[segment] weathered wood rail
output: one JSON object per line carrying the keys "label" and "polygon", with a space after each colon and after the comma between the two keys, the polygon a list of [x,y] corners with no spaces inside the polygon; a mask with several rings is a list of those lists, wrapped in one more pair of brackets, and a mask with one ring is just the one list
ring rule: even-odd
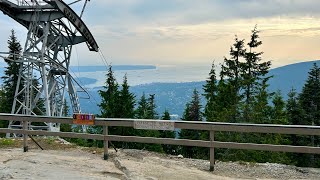
{"label": "weathered wood rail", "polygon": [[24,151],[27,151],[27,139],[28,135],[58,136],[60,137],[77,138],[103,140],[104,142],[104,159],[108,159],[108,141],[136,142],[143,143],[165,144],[176,145],[189,146],[206,147],[210,148],[210,171],[214,170],[214,164],[215,160],[214,155],[214,149],[217,148],[243,149],[250,150],[257,150],[281,152],[308,153],[313,154],[320,154],[320,147],[302,146],[279,145],[267,144],[242,143],[230,142],[222,142],[213,140],[215,131],[241,132],[248,133],[264,133],[287,134],[320,136],[320,126],[281,125],[265,124],[253,124],[231,123],[207,122],[174,121],[160,121],[173,124],[174,128],[184,129],[205,130],[210,131],[210,141],[179,139],[131,136],[109,135],[108,132],[108,126],[134,127],[136,121],[154,122],[159,120],[126,119],[104,118],[96,118],[95,125],[103,126],[103,134],[92,134],[68,132],[53,132],[34,130],[29,130],[27,126],[27,122],[45,122],[73,124],[73,121],[71,117],[56,117],[34,116],[3,114],[0,113],[0,120],[11,120],[23,122],[23,129],[14,129],[0,128],[0,133],[7,133],[24,134]]}

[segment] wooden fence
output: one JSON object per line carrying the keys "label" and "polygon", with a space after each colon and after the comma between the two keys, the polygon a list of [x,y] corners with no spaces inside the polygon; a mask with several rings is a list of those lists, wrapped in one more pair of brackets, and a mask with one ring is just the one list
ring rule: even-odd
{"label": "wooden fence", "polygon": [[[215,131],[220,131],[252,133],[264,133],[287,134],[320,136],[320,126],[281,125],[267,124],[253,124],[231,123],[207,122],[174,121],[155,120],[135,119],[96,118],[95,125],[103,126],[103,134],[92,134],[68,132],[52,132],[36,130],[30,130],[28,127],[28,122],[39,122],[72,124],[73,122],[72,117],[54,117],[34,116],[3,114],[0,113],[0,120],[10,120],[23,122],[23,129],[14,129],[0,128],[0,133],[7,133],[24,134],[24,151],[28,151],[27,139],[28,135],[58,136],[60,137],[77,138],[101,140],[104,140],[104,159],[108,159],[108,141],[136,142],[143,143],[168,144],[173,145],[204,147],[210,148],[210,170],[213,171],[215,159],[214,156],[214,149],[219,148],[240,149],[269,151],[320,154],[320,147],[300,146],[262,144],[246,143],[226,142],[214,141],[214,135]],[[108,126],[113,126],[132,127],[140,129],[148,129],[171,130],[175,128],[183,129],[206,130],[210,132],[210,141],[165,138],[145,137],[131,136],[109,135],[108,132]]]}

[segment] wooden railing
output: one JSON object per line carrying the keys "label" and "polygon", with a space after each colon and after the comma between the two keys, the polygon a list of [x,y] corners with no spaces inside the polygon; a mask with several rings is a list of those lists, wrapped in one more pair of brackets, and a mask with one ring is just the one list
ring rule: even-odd
{"label": "wooden railing", "polygon": [[[265,124],[253,124],[231,123],[205,122],[175,121],[167,121],[161,120],[162,125],[158,123],[156,126],[151,126],[154,122],[160,122],[160,120],[125,119],[105,118],[96,118],[95,125],[103,126],[103,134],[92,134],[68,132],[53,132],[34,130],[30,130],[27,126],[28,122],[48,122],[57,123],[72,124],[73,122],[72,117],[54,117],[32,116],[5,114],[0,114],[0,120],[10,120],[23,122],[23,129],[14,129],[0,128],[0,133],[7,133],[24,134],[24,150],[27,151],[27,139],[28,135],[58,136],[60,137],[77,138],[101,140],[104,141],[104,159],[108,159],[108,141],[136,142],[143,143],[165,144],[176,145],[189,146],[206,147],[210,148],[210,170],[214,170],[214,164],[215,160],[214,155],[214,149],[219,148],[240,149],[285,152],[301,153],[320,154],[320,147],[302,146],[279,145],[267,144],[242,143],[230,142],[222,142],[214,140],[214,133],[217,131],[240,132],[249,133],[264,133],[287,134],[320,136],[320,126],[281,125]],[[108,132],[108,126],[114,126],[131,127],[140,128],[136,125],[142,122],[146,123],[145,129],[148,125],[151,129],[162,128],[175,128],[184,129],[205,130],[210,131],[210,141],[179,139],[131,136],[109,135]]]}

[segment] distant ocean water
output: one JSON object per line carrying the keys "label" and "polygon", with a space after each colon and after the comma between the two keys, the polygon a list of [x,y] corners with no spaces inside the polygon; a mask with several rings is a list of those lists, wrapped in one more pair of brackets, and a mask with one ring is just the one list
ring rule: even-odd
{"label": "distant ocean water", "polygon": [[[142,68],[136,69],[137,68],[127,69],[123,70],[115,68],[114,72],[118,83],[121,84],[123,80],[124,75],[127,74],[129,86],[133,86],[154,83],[166,83],[189,82],[193,82],[204,81],[208,76],[211,66],[209,65],[207,66],[156,66],[155,65],[153,69],[152,66],[141,69]],[[105,85],[106,77],[106,71],[100,67],[98,68],[90,68],[90,71],[76,71],[77,68],[73,68],[74,74],[80,78],[91,78],[96,80],[95,82],[91,81],[90,83],[85,83],[85,88],[93,88],[100,87]]]}

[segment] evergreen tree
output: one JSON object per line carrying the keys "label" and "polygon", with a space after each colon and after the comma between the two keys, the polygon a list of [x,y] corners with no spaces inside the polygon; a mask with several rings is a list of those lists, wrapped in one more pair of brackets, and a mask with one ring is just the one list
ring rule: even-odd
{"label": "evergreen tree", "polygon": [[[315,126],[319,126],[320,124],[320,68],[316,65],[318,64],[314,63],[313,68],[310,70],[308,78],[306,82],[303,87],[302,91],[299,97],[299,101],[301,105],[302,111],[302,119],[298,124],[310,125]],[[316,165],[320,166],[320,158],[319,156],[311,155],[306,155],[304,156],[309,156],[309,158],[304,158],[301,162],[300,160],[299,165],[303,166],[307,165],[312,166],[316,166]],[[320,144],[320,138],[318,137],[312,136],[310,137],[301,137],[300,142],[304,145],[315,146],[319,146]]]}
{"label": "evergreen tree", "polygon": [[[15,91],[18,81],[19,74],[19,70],[20,66],[19,63],[15,62],[21,58],[21,53],[22,49],[19,41],[18,41],[14,30],[11,30],[11,34],[8,40],[9,55],[6,59],[5,57],[5,62],[7,63],[7,67],[5,67],[4,76],[1,77],[3,81],[3,91],[2,96],[3,94],[2,100],[0,103],[0,112],[11,113],[13,101],[14,101]],[[20,82],[20,88],[24,87],[23,86],[23,82],[21,80]]]}
{"label": "evergreen tree", "polygon": [[300,120],[302,119],[302,110],[299,103],[297,95],[296,90],[292,88],[288,94],[288,99],[286,105],[286,110],[288,122],[291,125],[298,125]]}
{"label": "evergreen tree", "polygon": [[[111,64],[108,69],[106,82],[103,90],[99,90],[99,93],[101,97],[101,102],[99,105],[101,112],[100,117],[107,118],[118,118],[120,117],[119,110],[120,109],[122,108],[119,103],[120,95],[118,88],[118,84],[115,79]],[[114,135],[118,135],[122,132],[121,128],[111,126],[113,127],[108,127],[108,133]],[[90,133],[102,134],[103,130],[101,126],[95,126],[88,129],[89,134]],[[97,142],[93,141],[92,140],[92,144],[97,144]],[[119,146],[118,142],[117,144],[116,142],[116,146]],[[91,142],[91,140],[88,141]]]}
{"label": "evergreen tree", "polygon": [[145,96],[145,94],[144,92],[140,99],[138,103],[138,106],[136,110],[136,118],[139,119],[148,119],[148,104],[147,100]]}
{"label": "evergreen tree", "polygon": [[[176,154],[177,150],[177,146],[164,144],[162,146],[164,152],[168,154]],[[175,138],[175,132],[173,131],[160,131],[160,138]],[[165,110],[165,112],[163,114],[161,119],[164,120],[170,120],[170,115],[168,111],[169,110]]]}
{"label": "evergreen tree", "polygon": [[123,79],[122,90],[121,88],[119,100],[120,106],[122,108],[119,108],[120,112],[119,113],[120,118],[134,118],[135,96],[135,95],[129,91],[130,86],[128,84],[127,79],[127,75],[125,75]]}
{"label": "evergreen tree", "polygon": [[[186,106],[182,120],[187,121],[202,121],[202,117],[200,101],[200,97],[198,91],[194,89],[192,98],[191,102],[186,104]],[[183,146],[182,148],[181,146],[181,153],[184,157],[193,158],[199,158],[203,159],[208,157],[208,148],[192,147],[187,147]],[[200,140],[203,135],[203,131],[196,130],[182,129],[179,134],[180,138],[183,139]]]}
{"label": "evergreen tree", "polygon": [[148,117],[146,118],[151,119],[155,119],[159,116],[158,115],[156,111],[155,96],[155,94],[150,94],[148,100],[148,108],[147,113],[148,111]]}
{"label": "evergreen tree", "polygon": [[256,101],[252,102],[253,106],[252,111],[252,117],[251,121],[248,121],[248,119],[244,119],[249,123],[249,122],[254,123],[261,123],[270,124],[271,122],[271,114],[272,108],[270,107],[268,102],[271,97],[272,97],[273,93],[268,93],[268,91],[267,89],[269,85],[267,83],[268,79],[263,79],[265,80],[262,80],[261,86],[257,87],[257,93],[255,96],[255,100]]}
{"label": "evergreen tree", "polygon": [[112,71],[112,66],[110,65],[108,70],[106,84],[107,85],[103,86],[104,90],[99,90],[99,93],[101,97],[102,101],[99,105],[99,106],[101,109],[101,117],[110,118],[118,118],[119,116],[118,110],[120,109],[119,106],[119,95],[118,84],[115,79],[113,69]]}
{"label": "evergreen tree", "polygon": [[[139,103],[138,101],[138,106],[136,110],[136,118],[139,119],[155,119],[156,115],[157,117],[157,113],[155,110],[156,107],[154,99],[155,99],[155,95],[153,94],[149,95],[149,96],[148,100],[145,96],[145,93],[143,93],[143,94],[141,97]],[[152,151],[161,152],[163,152],[162,146],[158,144],[144,144],[138,143],[140,144],[135,144],[135,146],[134,148],[140,149],[144,149]],[[148,137],[160,137],[160,132],[156,130],[135,130],[135,135],[139,136]]]}
{"label": "evergreen tree", "polygon": [[[122,118],[134,118],[135,114],[134,108],[135,106],[135,95],[132,93],[131,93],[129,89],[131,87],[128,85],[127,76],[126,74],[123,79],[122,88],[120,92],[119,103],[121,108],[119,108],[119,117]],[[119,128],[121,132],[120,135],[125,136],[133,136],[134,134],[134,129],[131,127],[117,127]],[[121,142],[117,144],[123,148],[129,148],[133,147],[133,144],[129,142]]]}
{"label": "evergreen tree", "polygon": [[244,63],[239,60],[245,55],[246,50],[244,48],[244,40],[239,40],[236,36],[235,41],[235,43],[231,46],[230,50],[230,54],[231,58],[230,59],[224,58],[224,63],[221,67],[221,69],[220,76],[224,78],[225,78],[225,84],[224,88],[228,88],[223,91],[227,90],[228,94],[230,100],[227,107],[230,118],[231,116],[230,122],[238,122],[239,120],[239,102],[241,101],[240,92],[241,87],[242,83],[242,79],[241,75],[243,64]]}
{"label": "evergreen tree", "polygon": [[[302,118],[302,110],[300,104],[298,100],[298,96],[295,90],[296,89],[291,89],[289,93],[288,94],[288,99],[286,105],[286,110],[288,122],[291,125],[298,125],[300,122]],[[303,155],[294,153],[292,154],[291,154],[290,158],[294,165],[298,165],[305,164],[304,160],[305,162],[306,157],[303,157],[306,155]],[[305,139],[300,137],[302,136],[293,135],[290,135],[290,137],[291,145],[295,146],[304,145],[304,143],[299,140],[303,139]]]}
{"label": "evergreen tree", "polygon": [[217,121],[217,111],[216,113],[217,99],[217,81],[216,79],[215,66],[213,62],[209,75],[209,77],[206,81],[206,83],[203,87],[204,92],[203,96],[204,95],[207,101],[204,112],[204,117],[205,117],[207,121]]}
{"label": "evergreen tree", "polygon": [[257,26],[255,26],[255,27],[252,31],[251,37],[249,43],[248,41],[249,50],[250,51],[245,53],[245,58],[246,62],[243,64],[242,71],[243,80],[244,92],[245,103],[243,113],[244,111],[244,119],[248,122],[252,121],[252,102],[255,101],[256,90],[261,86],[261,83],[267,83],[262,81],[270,78],[266,77],[271,65],[271,61],[261,62],[261,56],[264,52],[256,52],[255,49],[257,49],[261,44],[262,46],[262,41],[259,40],[259,31],[257,30]]}
{"label": "evergreen tree", "polygon": [[[63,117],[67,117],[70,116],[69,111],[69,107],[66,100],[64,100],[63,104],[63,108],[62,115]],[[60,127],[60,131],[63,132],[72,132],[72,128],[70,124],[61,124]]]}
{"label": "evergreen tree", "polygon": [[272,120],[272,124],[284,124],[282,125],[288,124],[286,116],[286,112],[285,109],[286,105],[283,99],[280,91],[277,91],[274,96],[272,101],[273,105],[271,118]]}

